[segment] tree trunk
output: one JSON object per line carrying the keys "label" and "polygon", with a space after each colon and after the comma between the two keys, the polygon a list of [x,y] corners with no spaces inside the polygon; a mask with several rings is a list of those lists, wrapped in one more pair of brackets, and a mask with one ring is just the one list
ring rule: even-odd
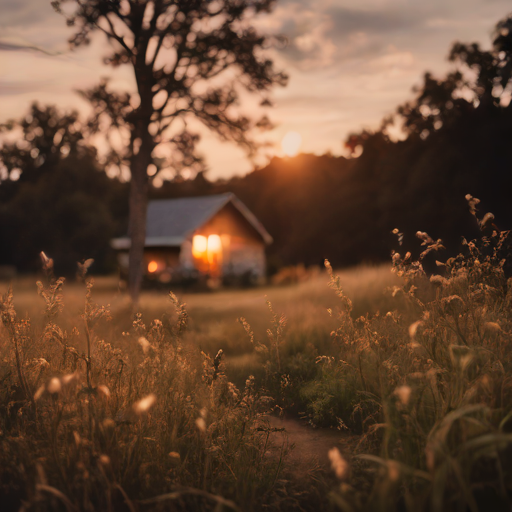
{"label": "tree trunk", "polygon": [[144,131],[146,133],[140,137],[134,137],[142,141],[138,153],[132,156],[131,165],[131,175],[129,205],[129,228],[131,243],[129,254],[128,286],[134,310],[138,306],[140,290],[144,271],[143,264],[144,249],[146,236],[146,229],[147,209],[149,182],[147,172],[148,166],[151,162],[152,145],[148,137],[147,126],[142,129],[136,130],[140,133]]}

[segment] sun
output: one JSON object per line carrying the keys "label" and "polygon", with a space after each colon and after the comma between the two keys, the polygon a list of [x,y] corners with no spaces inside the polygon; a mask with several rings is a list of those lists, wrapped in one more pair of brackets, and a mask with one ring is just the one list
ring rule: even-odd
{"label": "sun", "polygon": [[291,157],[296,156],[300,148],[302,142],[302,138],[300,134],[294,131],[290,131],[284,136],[281,142],[281,146],[283,151],[287,156]]}

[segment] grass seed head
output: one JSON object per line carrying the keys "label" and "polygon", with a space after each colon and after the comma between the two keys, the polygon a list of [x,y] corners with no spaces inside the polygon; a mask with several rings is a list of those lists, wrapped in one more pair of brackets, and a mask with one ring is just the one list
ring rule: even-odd
{"label": "grass seed head", "polygon": [[391,482],[397,482],[400,476],[400,467],[398,462],[393,460],[388,460],[387,463],[388,477]]}
{"label": "grass seed head", "polygon": [[338,448],[334,447],[328,451],[328,456],[331,463],[331,467],[335,474],[338,479],[343,480],[348,477],[349,466],[347,461],[341,454]]}
{"label": "grass seed head", "polygon": [[180,453],[173,451],[169,453],[169,458],[173,466],[176,466],[180,465],[181,461]]}
{"label": "grass seed head", "polygon": [[132,407],[135,414],[139,416],[148,412],[151,407],[155,404],[156,400],[156,395],[152,393],[138,401],[134,403]]}
{"label": "grass seed head", "polygon": [[41,385],[36,391],[34,395],[34,400],[36,401],[40,399],[45,390],[45,386],[43,385]]}
{"label": "grass seed head", "polygon": [[398,398],[400,402],[403,406],[407,406],[409,403],[411,397],[412,391],[411,387],[406,385],[402,386],[400,386],[395,389],[394,393]]}
{"label": "grass seed head", "polygon": [[50,380],[50,381],[47,387],[47,391],[51,394],[53,394],[60,393],[62,390],[61,380],[55,377]]}
{"label": "grass seed head", "polygon": [[198,417],[195,422],[195,423],[197,427],[201,432],[205,432],[206,430],[206,423],[203,417]]}
{"label": "grass seed head", "polygon": [[150,342],[144,337],[143,338],[142,336],[138,338],[138,342],[142,349],[144,354],[148,354],[146,353],[150,350],[151,346]]}
{"label": "grass seed head", "polygon": [[99,385],[97,388],[97,395],[105,399],[109,399],[111,395],[109,388],[105,385]]}

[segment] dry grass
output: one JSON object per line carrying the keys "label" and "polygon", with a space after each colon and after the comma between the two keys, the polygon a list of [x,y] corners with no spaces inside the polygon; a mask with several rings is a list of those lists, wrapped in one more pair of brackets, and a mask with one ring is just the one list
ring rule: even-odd
{"label": "dry grass", "polygon": [[[272,315],[265,300],[272,300],[274,309],[287,314],[289,325],[286,335],[277,333],[285,368],[289,357],[314,344],[317,351],[332,345],[331,332],[336,324],[326,311],[336,297],[326,286],[327,278],[324,273],[307,282],[285,286],[182,295],[172,303],[166,294],[146,291],[141,298],[141,316],[130,318],[128,297],[116,288],[116,279],[99,277],[85,287],[83,283],[50,281],[36,293],[35,279],[26,277],[13,283],[11,297],[8,284],[1,284],[3,322],[1,356],[4,363],[0,377],[3,383],[1,416],[2,468],[2,493],[8,510],[15,510],[23,499],[27,510],[45,510],[53,507],[116,510],[125,502],[136,508],[156,495],[185,487],[173,499],[177,510],[195,503],[202,509],[227,497],[249,511],[267,503],[275,509],[295,509],[297,499],[279,477],[285,467],[277,436],[277,447],[269,451],[274,436],[264,417],[276,402],[265,396],[263,386],[272,387],[275,378],[256,349],[266,338]],[[376,310],[386,304],[382,289],[397,280],[386,267],[345,271],[347,285],[362,291],[360,308]],[[244,315],[254,327],[256,341],[252,345],[238,319]],[[277,315],[273,327],[280,329]]]}
{"label": "dry grass", "polygon": [[[2,303],[2,390],[0,471],[6,503],[25,502],[25,510],[75,509],[136,510],[159,501],[174,510],[226,508],[290,510],[313,509],[328,498],[334,507],[347,511],[458,511],[509,510],[512,500],[511,432],[512,358],[509,348],[512,330],[512,284],[505,276],[502,258],[508,233],[496,233],[479,244],[466,244],[464,253],[440,267],[443,274],[429,279],[419,262],[395,254],[393,275],[388,267],[362,267],[339,273],[320,274],[307,281],[285,286],[170,296],[150,291],[142,294],[140,315],[131,319],[127,299],[111,278],[97,279],[91,298],[78,283],[65,284],[61,298],[58,282],[41,290],[47,302],[35,302],[33,284],[25,279],[14,283],[15,299],[6,294]],[[304,415],[311,423],[346,428],[362,434],[360,447],[368,453],[354,457],[350,467],[336,450],[328,453],[341,483],[327,496],[324,483],[289,483],[285,451],[270,447],[275,434],[264,419],[273,406]],[[426,253],[436,251],[441,244],[420,233]],[[104,310],[95,302],[111,304]]]}

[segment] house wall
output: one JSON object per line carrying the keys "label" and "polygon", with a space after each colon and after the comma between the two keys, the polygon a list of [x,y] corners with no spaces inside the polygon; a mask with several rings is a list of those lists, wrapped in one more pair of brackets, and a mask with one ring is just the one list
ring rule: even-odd
{"label": "house wall", "polygon": [[179,247],[150,247],[144,249],[144,266],[147,273],[148,266],[150,262],[155,261],[158,265],[158,272],[160,272],[177,268],[180,264],[180,259],[179,257],[180,251]]}

